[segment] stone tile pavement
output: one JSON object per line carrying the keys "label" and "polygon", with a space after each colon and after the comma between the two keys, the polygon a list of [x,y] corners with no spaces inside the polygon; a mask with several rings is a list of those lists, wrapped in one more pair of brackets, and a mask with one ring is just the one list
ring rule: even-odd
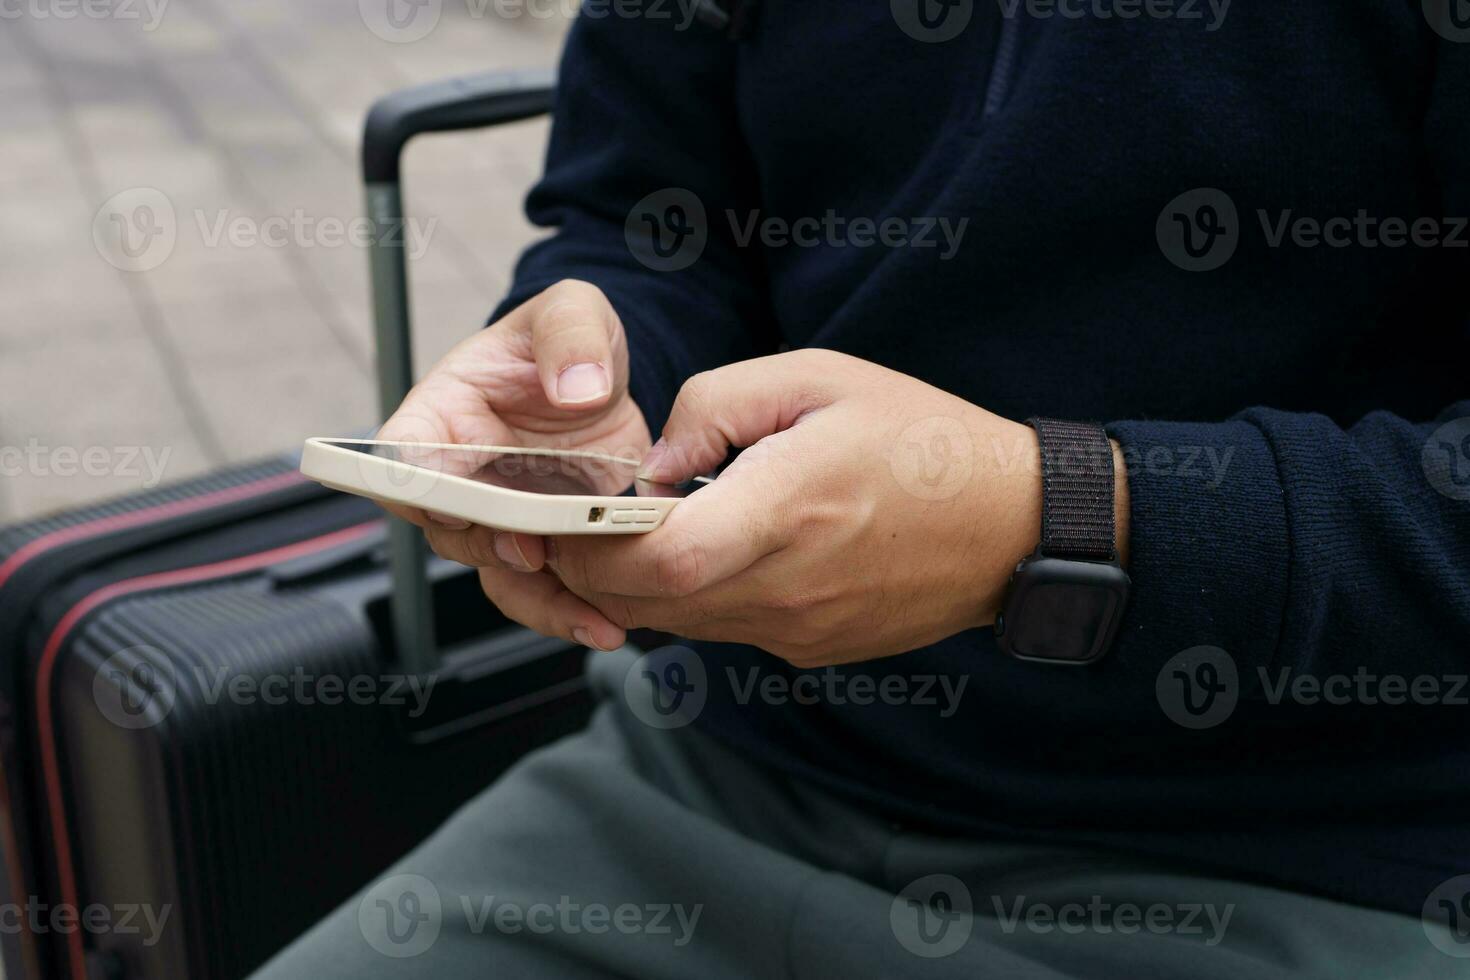
{"label": "stone tile pavement", "polygon": [[[0,28],[0,524],[291,448],[307,435],[345,433],[375,423],[366,255],[341,239],[343,225],[362,214],[356,156],[361,119],[372,100],[398,88],[455,74],[554,65],[567,22],[560,6],[450,0],[425,36],[408,42],[373,16],[374,0],[140,0],[111,6],[28,0]],[[504,289],[514,257],[534,233],[520,213],[521,198],[539,170],[547,129],[537,120],[496,132],[423,137],[410,147],[404,168],[408,208],[425,234],[423,253],[412,265],[418,370],[478,325]]]}

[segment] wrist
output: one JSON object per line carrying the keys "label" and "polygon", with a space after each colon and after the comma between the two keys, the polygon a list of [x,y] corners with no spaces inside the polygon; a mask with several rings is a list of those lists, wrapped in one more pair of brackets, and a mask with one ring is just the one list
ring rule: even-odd
{"label": "wrist", "polygon": [[[971,523],[978,523],[971,538],[974,543],[969,555],[972,571],[979,577],[967,594],[976,618],[970,626],[991,626],[1004,604],[1010,576],[1017,563],[1035,551],[1040,543],[1042,511],[1042,479],[1040,449],[1036,431],[1027,425],[990,417],[991,424],[977,444],[989,446],[994,452],[984,456],[974,479],[975,495],[968,509]],[[994,430],[996,421],[1005,428],[1001,433]]]}
{"label": "wrist", "polygon": [[1019,562],[1008,578],[1002,616],[995,618],[995,635],[1001,651],[1017,659],[1047,664],[1083,665],[1106,656],[1117,633],[1131,583],[1121,564],[1127,550],[1128,519],[1127,476],[1120,447],[1097,424],[1037,417],[1026,421],[1036,432],[1042,483],[1039,546]]}
{"label": "wrist", "polygon": [[[977,479],[979,493],[985,498],[970,513],[1000,516],[987,543],[984,528],[978,529],[975,537],[986,560],[976,563],[981,569],[981,580],[972,595],[981,595],[979,618],[973,625],[989,627],[1004,604],[1011,574],[1018,562],[1034,553],[1040,545],[1043,498],[1042,464],[1037,432],[1029,425],[1008,422],[1009,432],[992,445],[1015,445],[1018,452],[998,460],[1002,485],[998,494],[991,480]],[[1126,569],[1129,563],[1129,538],[1131,514],[1127,467],[1122,448],[1116,440],[1110,439],[1114,471],[1114,502],[1115,540],[1119,564]]]}

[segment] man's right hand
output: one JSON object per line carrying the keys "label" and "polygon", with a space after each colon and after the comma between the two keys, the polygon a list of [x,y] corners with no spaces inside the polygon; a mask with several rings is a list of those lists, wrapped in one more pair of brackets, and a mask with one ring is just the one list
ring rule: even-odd
{"label": "man's right hand", "polygon": [[[543,447],[570,450],[592,450],[641,459],[652,441],[643,415],[628,393],[628,350],[622,323],[601,289],[584,282],[566,279],[535,296],[486,329],[458,344],[417,384],[377,436],[390,441]],[[384,504],[390,511],[424,529],[431,547],[442,557],[479,568],[483,588],[505,615],[535,630],[603,649],[614,649],[624,641],[623,631],[561,585],[552,573],[540,574],[546,559],[544,539],[539,536],[497,531],[401,505]]]}

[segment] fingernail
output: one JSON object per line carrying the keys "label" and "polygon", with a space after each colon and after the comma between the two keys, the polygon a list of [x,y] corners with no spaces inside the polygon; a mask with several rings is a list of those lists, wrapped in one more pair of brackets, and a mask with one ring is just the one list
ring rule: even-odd
{"label": "fingernail", "polygon": [[493,540],[493,548],[498,558],[507,565],[517,570],[524,571],[530,571],[531,567],[529,562],[523,554],[512,532],[497,532]]}
{"label": "fingernail", "polygon": [[607,394],[610,390],[609,378],[602,364],[588,362],[575,364],[562,370],[557,379],[557,397],[562,404],[576,404],[591,401]]}
{"label": "fingernail", "polygon": [[609,652],[617,647],[603,647],[596,642],[593,638],[590,630],[584,627],[578,627],[573,630],[573,637],[576,642],[580,644],[602,652]]}
{"label": "fingernail", "polygon": [[644,456],[638,471],[639,476],[648,476],[656,474],[658,465],[668,453],[668,448],[665,439],[661,438],[655,442]]}
{"label": "fingernail", "polygon": [[430,511],[425,511],[427,518],[432,522],[448,529],[459,530],[467,529],[471,526],[469,522],[462,519],[440,514]]}
{"label": "fingernail", "polygon": [[556,568],[558,556],[558,551],[555,539],[547,536],[544,540],[544,560],[547,565]]}

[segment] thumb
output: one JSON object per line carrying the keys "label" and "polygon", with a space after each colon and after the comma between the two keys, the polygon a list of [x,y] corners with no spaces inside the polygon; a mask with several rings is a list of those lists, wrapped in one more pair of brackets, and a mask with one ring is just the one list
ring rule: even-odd
{"label": "thumb", "polygon": [[574,411],[604,406],[612,393],[615,369],[612,338],[621,336],[621,324],[606,297],[596,287],[586,283],[565,281],[543,292],[531,314],[530,330],[532,351],[541,384],[550,405]]}
{"label": "thumb", "polygon": [[712,469],[724,460],[730,447],[744,448],[796,424],[803,414],[831,403],[836,396],[828,381],[817,373],[805,350],[744,361],[692,376],[680,389],[661,437],[645,456],[638,475],[653,482],[677,483]]}

